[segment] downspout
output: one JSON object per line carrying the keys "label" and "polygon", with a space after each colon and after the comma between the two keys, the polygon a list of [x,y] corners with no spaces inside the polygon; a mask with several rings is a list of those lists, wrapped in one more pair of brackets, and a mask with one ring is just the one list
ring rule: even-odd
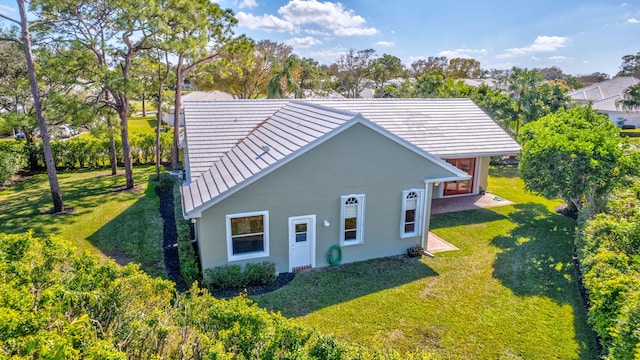
{"label": "downspout", "polygon": [[425,187],[425,196],[423,208],[423,217],[421,233],[422,232],[421,242],[421,246],[424,254],[432,258],[435,256],[427,251],[428,241],[428,234],[430,226],[431,205],[432,197],[433,186],[433,182],[425,179],[424,181]]}

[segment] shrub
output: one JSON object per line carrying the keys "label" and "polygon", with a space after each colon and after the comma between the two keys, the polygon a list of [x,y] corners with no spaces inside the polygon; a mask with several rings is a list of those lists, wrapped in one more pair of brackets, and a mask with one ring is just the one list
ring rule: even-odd
{"label": "shrub", "polygon": [[640,180],[630,186],[621,187],[611,194],[605,211],[592,218],[582,222],[577,240],[577,245],[581,259],[581,267],[585,288],[589,296],[589,307],[588,320],[599,337],[607,359],[630,359],[637,355],[640,348],[640,312],[640,204]]}
{"label": "shrub", "polygon": [[160,190],[164,192],[169,192],[173,190],[173,187],[176,182],[176,178],[170,174],[168,173],[161,173],[160,175],[159,186]]}
{"label": "shrub", "polygon": [[244,273],[246,278],[246,282],[250,285],[266,285],[271,283],[275,281],[276,277],[276,271],[275,264],[271,262],[264,262],[260,263],[247,263],[245,266]]}
{"label": "shrub", "polygon": [[204,278],[207,283],[207,286],[211,288],[239,288],[247,285],[245,273],[243,274],[241,266],[237,264],[226,265],[218,266],[212,269],[206,269]]}
{"label": "shrub", "polygon": [[276,277],[275,264],[271,262],[263,262],[261,263],[247,263],[243,271],[241,266],[236,264],[223,265],[210,269],[206,269],[204,279],[208,288],[216,288],[226,289],[233,288],[240,288],[246,286],[254,286],[267,285],[275,281]]}
{"label": "shrub", "polygon": [[0,185],[1,185],[25,166],[26,160],[23,150],[24,146],[22,142],[2,142],[0,145]]}
{"label": "shrub", "polygon": [[173,177],[174,210],[177,235],[178,250],[181,274],[185,283],[189,286],[200,277],[200,271],[196,259],[195,251],[193,247],[191,233],[191,224],[182,216],[182,203],[177,179]]}

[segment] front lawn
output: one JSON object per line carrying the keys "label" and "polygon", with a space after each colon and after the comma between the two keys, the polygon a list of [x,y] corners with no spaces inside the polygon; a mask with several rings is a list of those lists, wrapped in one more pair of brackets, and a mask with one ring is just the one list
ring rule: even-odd
{"label": "front lawn", "polygon": [[385,351],[429,351],[446,359],[596,359],[599,355],[593,334],[586,320],[586,313],[577,286],[572,261],[572,247],[575,221],[555,213],[554,207],[560,205],[560,201],[549,201],[525,192],[514,168],[501,168],[491,170],[489,191],[504,198],[514,201],[515,205],[433,216],[431,230],[462,250],[436,254],[434,259],[411,260],[402,257],[382,259],[299,273],[289,285],[275,292],[253,298],[262,306],[282,313],[324,333],[332,333],[342,340]]}
{"label": "front lawn", "polygon": [[157,184],[149,180],[155,176],[155,167],[134,167],[134,179],[136,186],[134,190],[118,191],[125,184],[124,175],[111,176],[109,169],[78,172],[59,172],[58,177],[62,190],[65,207],[72,210],[67,214],[52,215],[45,213],[53,207],[46,173],[38,174],[19,184],[0,191],[0,232],[11,233],[21,233],[32,229],[36,236],[58,235],[71,242],[80,250],[111,256],[121,263],[133,261],[141,264],[145,271],[154,276],[165,276],[162,248],[162,220],[158,211],[159,201],[154,189]]}

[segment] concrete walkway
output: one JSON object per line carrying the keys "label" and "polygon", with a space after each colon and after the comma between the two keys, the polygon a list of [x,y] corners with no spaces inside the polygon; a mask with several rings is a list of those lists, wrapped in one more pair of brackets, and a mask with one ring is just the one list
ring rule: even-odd
{"label": "concrete walkway", "polygon": [[502,206],[514,204],[513,202],[502,198],[496,195],[487,192],[483,195],[478,195],[433,199],[431,213],[434,214],[438,214],[470,210]]}
{"label": "concrete walkway", "polygon": [[427,245],[426,247],[428,252],[433,254],[435,253],[442,252],[446,251],[459,250],[459,248],[443,239],[431,232],[428,233]]}

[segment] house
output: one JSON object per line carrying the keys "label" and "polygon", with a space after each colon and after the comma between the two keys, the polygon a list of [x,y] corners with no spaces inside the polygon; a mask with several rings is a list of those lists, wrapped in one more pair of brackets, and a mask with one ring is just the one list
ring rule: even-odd
{"label": "house", "polygon": [[278,272],[328,265],[327,253],[335,245],[340,246],[343,263],[404,253],[411,246],[424,243],[429,227],[432,198],[478,194],[486,185],[490,156],[518,153],[519,145],[469,99],[352,99],[348,100],[250,100],[185,102],[185,157],[186,179],[181,189],[184,214],[194,225],[203,269],[225,264],[270,261],[275,263]]}
{"label": "house", "polygon": [[574,101],[585,105],[591,103],[592,108],[603,114],[608,116],[610,120],[618,126],[627,125],[633,125],[640,129],[640,111],[636,110],[630,111],[626,111],[617,106],[616,102],[624,97],[624,91],[631,86],[638,84],[640,80],[634,77],[617,77],[612,79],[597,83],[591,85],[574,91],[568,94]]}

